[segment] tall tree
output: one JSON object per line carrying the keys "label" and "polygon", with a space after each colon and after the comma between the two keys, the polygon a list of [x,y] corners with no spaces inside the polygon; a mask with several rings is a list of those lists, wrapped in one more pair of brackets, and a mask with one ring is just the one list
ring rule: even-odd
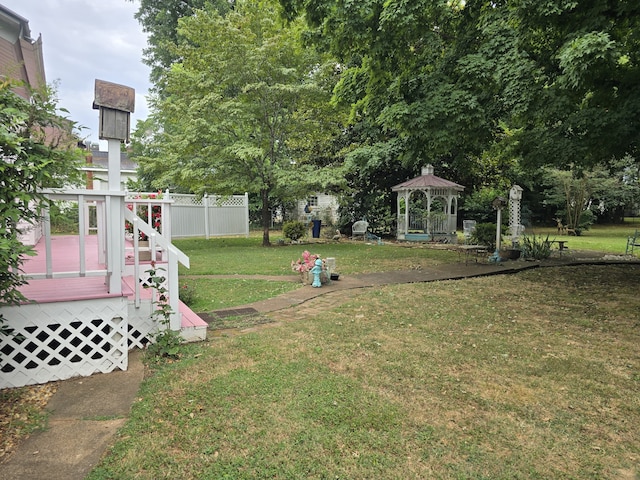
{"label": "tall tree", "polygon": [[637,156],[640,127],[640,4],[634,0],[599,1],[589,0],[506,0],[487,2],[480,0],[455,1],[443,0],[331,2],[319,0],[280,0],[289,16],[305,11],[310,27],[309,37],[343,59],[348,67],[338,94],[354,104],[354,120],[366,116],[379,128],[378,143],[392,144],[400,159],[404,153],[410,163],[432,157],[448,164],[458,161],[462,171],[481,151],[505,152],[505,158],[523,158],[527,165],[554,164],[560,166],[591,165],[627,154]]}
{"label": "tall tree", "polygon": [[343,178],[328,168],[316,169],[310,162],[318,152],[317,144],[332,141],[340,132],[328,102],[335,72],[333,64],[328,63],[311,48],[303,48],[299,38],[300,26],[296,23],[286,26],[281,22],[276,1],[237,1],[234,10],[222,17],[216,9],[199,10],[179,22],[177,52],[181,61],[173,64],[166,78],[165,98],[158,102],[155,117],[160,128],[154,135],[159,153],[155,158],[139,159],[144,167],[166,172],[164,180],[197,192],[235,193],[239,190],[258,194],[260,200],[264,245],[269,245],[270,206],[275,197],[301,198],[314,188],[323,188]]}
{"label": "tall tree", "polygon": [[[469,187],[489,180],[490,172],[511,167],[512,159],[499,157],[485,167],[483,152],[491,145],[500,129],[499,122],[502,104],[494,101],[498,96],[498,87],[491,63],[480,52],[484,37],[480,20],[483,5],[479,2],[462,2],[422,0],[404,1],[364,0],[357,2],[336,2],[305,0],[281,0],[287,15],[295,16],[304,11],[309,27],[307,40],[331,52],[341,61],[343,72],[335,93],[336,100],[351,107],[352,145],[346,157],[353,192],[353,217],[369,215],[371,207],[379,204],[380,196],[389,195],[391,185],[416,175],[426,163],[434,164],[439,174]],[[377,209],[379,218],[394,216]],[[385,201],[390,210],[394,204],[388,197]]]}
{"label": "tall tree", "polygon": [[[144,63],[151,67],[150,79],[154,85],[154,90],[161,95],[164,89],[164,73],[174,63],[179,60],[176,48],[178,41],[177,31],[179,19],[185,17],[191,16],[195,10],[202,8],[206,5],[210,5],[223,15],[234,7],[234,0],[139,0],[139,7],[135,17],[148,35],[148,46],[144,51]],[[132,2],[135,0],[126,0]]]}
{"label": "tall tree", "polygon": [[509,23],[516,36],[518,51],[535,67],[531,70],[533,82],[527,84],[527,91],[519,94],[527,95],[526,114],[510,118],[511,125],[518,129],[513,139],[517,146],[516,150],[529,165],[554,164],[563,168],[574,166],[591,166],[630,154],[637,158],[640,138],[640,4],[634,0],[598,1],[585,0],[570,2],[555,0],[540,2],[529,0],[514,0],[507,2]]}
{"label": "tall tree", "polygon": [[497,130],[496,110],[500,106],[487,100],[495,97],[497,88],[491,73],[491,65],[477,52],[480,45],[479,4],[429,0],[401,1],[366,0],[355,2],[336,2],[281,0],[287,11],[294,15],[303,9],[310,25],[309,38],[330,51],[340,59],[345,69],[336,91],[336,98],[352,106],[351,119],[354,125],[363,124],[358,130],[364,133],[359,146],[367,151],[361,156],[356,148],[352,154],[361,161],[366,157],[371,165],[395,162],[416,172],[427,162],[435,164],[441,173],[464,183],[471,162],[487,147]]}

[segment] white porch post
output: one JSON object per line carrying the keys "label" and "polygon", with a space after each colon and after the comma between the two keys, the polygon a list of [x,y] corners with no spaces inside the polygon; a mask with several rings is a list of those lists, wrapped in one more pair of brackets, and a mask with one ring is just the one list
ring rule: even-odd
{"label": "white porch post", "polygon": [[182,315],[179,310],[179,287],[178,264],[177,255],[173,249],[169,249],[168,254],[169,259],[167,266],[167,278],[169,294],[169,303],[172,312],[170,316],[170,324],[169,326],[171,330],[177,331],[181,330],[181,319]]}
{"label": "white porch post", "polygon": [[120,142],[129,140],[130,113],[134,111],[135,97],[135,89],[121,85],[96,79],[93,109],[99,110],[99,139],[108,141],[108,188],[109,194],[106,199],[106,255],[108,291],[113,294],[122,294],[122,276],[124,268],[124,196],[120,192]]}
{"label": "white porch post", "polygon": [[105,228],[106,230],[105,211],[106,206],[105,204],[106,198],[105,201],[100,200],[96,201],[96,212],[97,228],[98,248],[99,262],[106,265],[106,237]]}
{"label": "white porch post", "polygon": [[204,221],[205,235],[205,239],[209,240],[210,236],[209,217],[209,198],[207,193],[205,193],[202,200],[203,205],[204,209]]}
{"label": "white porch post", "polygon": [[162,214],[161,212],[162,226],[162,234],[170,243],[172,240],[172,229],[171,220],[172,216],[171,209],[171,204],[173,203],[169,189],[167,188],[163,196],[163,202],[161,205]]}
{"label": "white porch post", "polygon": [[246,237],[247,238],[249,238],[250,234],[250,223],[248,207],[249,202],[248,193],[249,192],[245,192],[244,197],[244,204],[247,208],[244,209],[245,217]]}
{"label": "white porch post", "polygon": [[[114,294],[118,294],[122,293],[122,260],[124,257],[124,236],[123,232],[124,220],[122,215],[123,199],[120,195],[109,195],[107,198],[107,247],[108,287],[110,293]],[[108,184],[109,192],[120,192],[120,140],[114,139],[108,139]]]}

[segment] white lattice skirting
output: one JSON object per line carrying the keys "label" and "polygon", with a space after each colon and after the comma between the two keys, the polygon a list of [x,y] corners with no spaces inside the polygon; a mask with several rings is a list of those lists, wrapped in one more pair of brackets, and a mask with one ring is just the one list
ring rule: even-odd
{"label": "white lattice skirting", "polygon": [[24,305],[17,307],[3,307],[2,313],[8,321],[8,325],[14,328],[17,336],[0,336],[0,388],[15,387],[90,375],[100,372],[107,373],[117,369],[126,370],[128,366],[128,306],[126,297],[116,297],[96,300]]}
{"label": "white lattice skirting", "polygon": [[158,331],[156,322],[151,318],[152,306],[150,299],[142,299],[140,308],[136,308],[132,302],[129,303],[128,310],[128,345],[129,349],[138,348],[142,349],[146,348],[151,341],[151,335]]}

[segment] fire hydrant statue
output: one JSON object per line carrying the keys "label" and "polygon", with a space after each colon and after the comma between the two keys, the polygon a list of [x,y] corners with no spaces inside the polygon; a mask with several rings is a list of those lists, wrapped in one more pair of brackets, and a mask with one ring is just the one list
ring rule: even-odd
{"label": "fire hydrant statue", "polygon": [[321,287],[321,281],[320,277],[322,272],[322,260],[318,258],[318,259],[315,260],[315,265],[311,268],[310,272],[313,274],[313,278],[312,287]]}

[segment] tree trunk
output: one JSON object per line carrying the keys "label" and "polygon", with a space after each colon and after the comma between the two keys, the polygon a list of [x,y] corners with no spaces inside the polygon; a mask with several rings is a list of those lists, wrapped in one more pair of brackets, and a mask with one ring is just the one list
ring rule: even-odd
{"label": "tree trunk", "polygon": [[269,235],[270,223],[271,218],[269,206],[269,196],[267,190],[261,190],[262,210],[262,215],[263,237],[262,246],[271,246],[270,241]]}

